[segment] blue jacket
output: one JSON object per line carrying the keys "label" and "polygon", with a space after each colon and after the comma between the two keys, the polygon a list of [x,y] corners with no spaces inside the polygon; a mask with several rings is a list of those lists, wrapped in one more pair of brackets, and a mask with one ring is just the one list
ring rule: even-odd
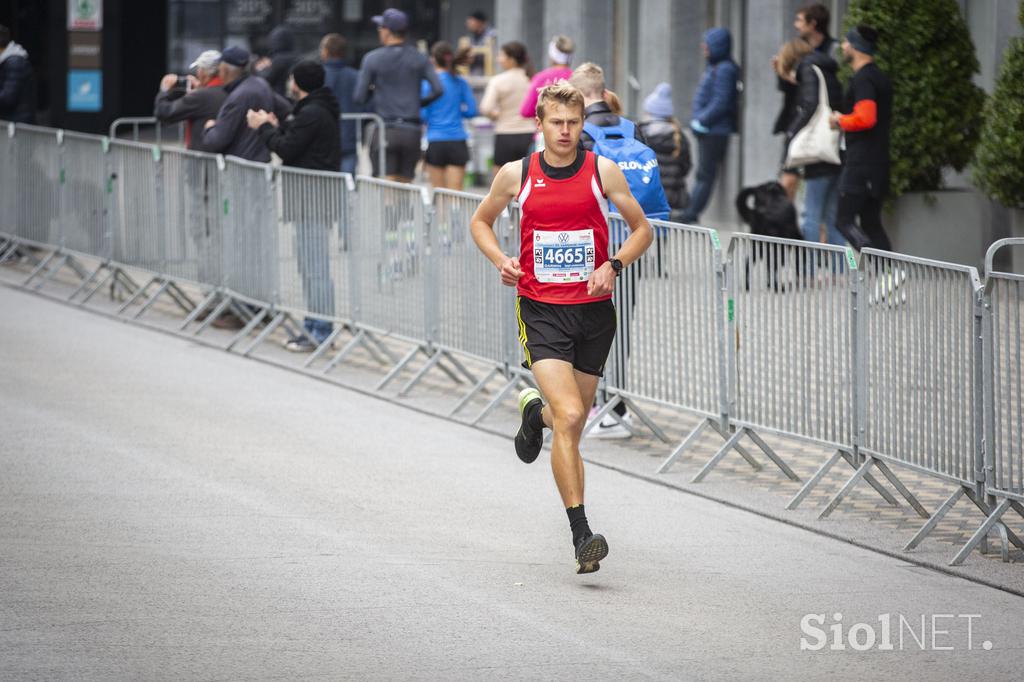
{"label": "blue jacket", "polygon": [[695,93],[692,117],[709,129],[709,134],[726,135],[737,132],[736,118],[738,113],[737,88],[739,68],[731,58],[731,35],[726,28],[712,28],[705,33],[704,40],[709,52],[707,66]]}
{"label": "blue jacket", "polygon": [[[443,95],[421,110],[421,116],[427,127],[427,142],[465,140],[468,136],[463,125],[462,119],[477,116],[477,106],[470,87],[465,79],[451,74],[445,71],[438,74],[443,90]],[[425,98],[430,92],[430,84],[424,80],[421,85],[421,96]]]}
{"label": "blue jacket", "polygon": [[[358,71],[345,63],[343,59],[328,59],[323,64],[325,71],[325,80],[324,85],[331,90],[340,107],[341,113],[357,113],[362,111],[362,107],[354,103],[354,94],[358,75]],[[341,155],[356,153],[356,121],[345,121],[340,124],[341,144]]]}

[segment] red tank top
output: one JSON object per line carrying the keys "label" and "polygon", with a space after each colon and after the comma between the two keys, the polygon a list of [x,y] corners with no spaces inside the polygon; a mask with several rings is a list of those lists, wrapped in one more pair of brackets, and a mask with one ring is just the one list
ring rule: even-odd
{"label": "red tank top", "polygon": [[587,280],[590,274],[608,260],[608,243],[607,202],[597,176],[597,156],[587,150],[580,170],[570,178],[559,180],[548,177],[542,170],[539,152],[530,155],[528,174],[518,196],[521,212],[520,226],[521,238],[520,264],[524,274],[518,282],[518,294],[539,302],[557,304],[581,304],[611,299],[611,294],[595,297],[587,294]]}

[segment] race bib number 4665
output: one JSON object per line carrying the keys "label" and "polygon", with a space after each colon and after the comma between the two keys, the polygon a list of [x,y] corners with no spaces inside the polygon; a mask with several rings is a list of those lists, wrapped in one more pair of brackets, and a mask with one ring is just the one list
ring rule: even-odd
{"label": "race bib number 4665", "polygon": [[593,229],[570,231],[534,231],[533,236],[534,258],[534,271],[537,281],[545,283],[571,283],[587,281],[594,270],[595,254]]}

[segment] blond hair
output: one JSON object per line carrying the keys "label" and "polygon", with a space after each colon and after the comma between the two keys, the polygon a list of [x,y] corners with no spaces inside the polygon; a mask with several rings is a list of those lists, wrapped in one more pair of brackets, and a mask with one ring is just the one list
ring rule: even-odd
{"label": "blond hair", "polygon": [[584,97],[580,90],[564,80],[560,80],[541,89],[539,93],[536,108],[536,117],[543,121],[548,103],[556,103],[568,106],[578,106],[582,115],[584,107]]}
{"label": "blond hair", "polygon": [[585,98],[598,99],[602,97],[605,89],[605,81],[603,69],[598,65],[592,62],[588,62],[581,65],[574,70],[569,82],[583,93]]}
{"label": "blond hair", "polygon": [[608,104],[609,108],[613,114],[619,115],[623,115],[623,108],[620,99],[615,92],[607,89],[604,90],[604,101]]}
{"label": "blond hair", "polygon": [[797,38],[784,43],[781,47],[778,54],[777,67],[778,74],[784,78],[790,76],[794,71],[799,61],[813,50],[812,46],[808,42],[801,38]]}

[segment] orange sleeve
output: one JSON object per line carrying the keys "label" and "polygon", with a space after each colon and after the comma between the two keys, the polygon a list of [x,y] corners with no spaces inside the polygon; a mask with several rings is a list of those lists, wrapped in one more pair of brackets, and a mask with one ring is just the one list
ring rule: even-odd
{"label": "orange sleeve", "polygon": [[839,116],[839,124],[842,130],[849,132],[863,131],[874,127],[877,121],[877,106],[874,100],[867,99],[856,102],[852,114]]}

